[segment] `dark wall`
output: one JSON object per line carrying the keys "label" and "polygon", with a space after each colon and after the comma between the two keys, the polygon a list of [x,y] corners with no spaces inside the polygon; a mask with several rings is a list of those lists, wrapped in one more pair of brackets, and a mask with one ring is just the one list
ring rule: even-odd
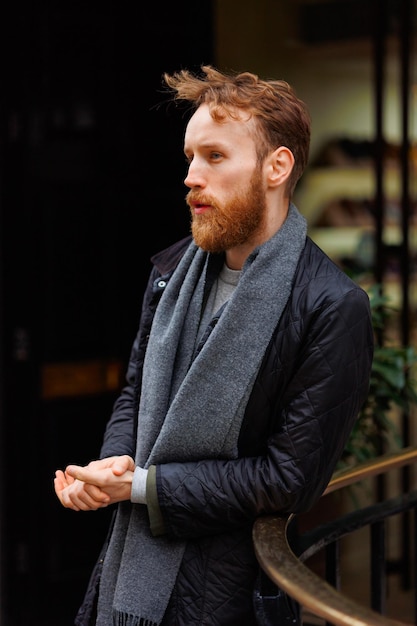
{"label": "dark wall", "polygon": [[183,181],[185,170],[182,148],[184,118],[176,106],[167,107],[161,73],[213,62],[212,6],[210,0],[146,3],[75,1],[16,2],[0,8],[0,166],[1,424],[1,541],[0,602],[4,626],[70,625],[107,526],[108,513],[78,514],[60,508],[52,490],[53,470],[70,462],[86,462],[98,454],[102,432],[117,391],[86,393],[68,397],[45,398],[42,391],[42,373],[46,365],[112,359],[126,363],[137,326],[142,294],[150,267],[150,255],[188,233],[189,226]]}

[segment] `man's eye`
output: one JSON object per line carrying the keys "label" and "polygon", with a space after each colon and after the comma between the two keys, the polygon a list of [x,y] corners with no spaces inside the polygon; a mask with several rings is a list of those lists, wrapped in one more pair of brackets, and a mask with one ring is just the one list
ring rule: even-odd
{"label": "man's eye", "polygon": [[222,154],[217,152],[212,152],[211,155],[211,159],[214,160],[220,160],[222,158]]}

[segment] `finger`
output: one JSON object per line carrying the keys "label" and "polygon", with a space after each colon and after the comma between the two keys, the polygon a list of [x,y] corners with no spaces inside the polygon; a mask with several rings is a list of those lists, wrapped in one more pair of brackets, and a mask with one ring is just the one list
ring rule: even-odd
{"label": "finger", "polygon": [[63,490],[57,494],[60,501],[62,505],[66,508],[73,509],[71,510],[80,511],[79,507],[75,503],[70,496],[69,491],[68,489]]}
{"label": "finger", "polygon": [[86,467],[84,467],[73,465],[69,465],[65,471],[66,475],[74,479],[84,482],[88,482],[96,484],[100,482],[100,471],[95,471]]}
{"label": "finger", "polygon": [[[89,494],[85,484],[77,481],[71,487],[64,489],[61,493],[61,499],[64,506],[78,511],[81,510],[96,510],[108,505],[106,493],[104,495],[107,501],[103,502],[103,496],[97,499]],[[98,493],[101,490],[96,489]],[[92,489],[91,485],[88,489]]]}
{"label": "finger", "polygon": [[82,472],[83,468],[81,466],[73,465],[68,465],[65,470],[65,474],[74,477],[72,478],[77,478],[79,473]]}
{"label": "finger", "polygon": [[106,457],[106,458],[93,461],[90,461],[87,466],[88,469],[95,470],[99,470],[111,467],[112,466],[114,461],[114,460],[119,457]]}
{"label": "finger", "polygon": [[83,511],[91,510],[95,510],[106,507],[108,504],[108,502],[104,502],[101,500],[97,500],[89,495],[85,490],[79,494],[72,496],[71,500],[74,506],[78,507],[79,510],[85,510]]}
{"label": "finger", "polygon": [[54,480],[54,489],[56,494],[59,498],[59,494],[67,485],[62,479],[56,478]]}
{"label": "finger", "polygon": [[108,504],[110,501],[110,496],[101,489],[94,485],[88,484],[84,484],[84,491],[89,497],[92,501],[98,504]]}
{"label": "finger", "polygon": [[55,491],[59,491],[65,488],[68,484],[65,478],[65,477],[64,473],[60,470],[59,470],[55,473],[54,484]]}
{"label": "finger", "polygon": [[134,471],[135,465],[133,459],[128,455],[124,455],[117,458],[114,462],[112,466],[112,470],[114,475],[119,476],[123,475],[127,471]]}

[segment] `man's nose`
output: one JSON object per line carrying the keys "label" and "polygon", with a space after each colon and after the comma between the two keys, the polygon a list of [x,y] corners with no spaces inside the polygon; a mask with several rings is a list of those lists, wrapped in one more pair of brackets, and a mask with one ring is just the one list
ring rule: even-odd
{"label": "man's nose", "polygon": [[203,176],[201,167],[200,167],[194,158],[189,165],[187,174],[184,180],[185,185],[190,188],[201,187],[205,187],[205,181]]}

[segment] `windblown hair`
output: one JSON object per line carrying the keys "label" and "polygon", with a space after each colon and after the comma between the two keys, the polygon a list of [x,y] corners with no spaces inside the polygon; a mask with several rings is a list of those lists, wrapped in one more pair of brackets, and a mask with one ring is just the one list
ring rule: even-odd
{"label": "windblown hair", "polygon": [[187,70],[182,70],[171,75],[164,73],[164,80],[174,95],[174,100],[188,101],[194,110],[202,104],[208,104],[212,118],[219,122],[227,117],[236,119],[246,112],[249,118],[253,117],[256,121],[258,145],[257,150],[258,159],[262,161],[268,153],[280,146],[286,146],[293,154],[295,162],[287,185],[290,198],[307,164],[309,152],[311,128],[311,119],[305,103],[297,97],[293,89],[285,80],[263,80],[253,73],[247,72],[232,74],[223,73],[208,65],[201,67],[203,74],[199,76]]}

